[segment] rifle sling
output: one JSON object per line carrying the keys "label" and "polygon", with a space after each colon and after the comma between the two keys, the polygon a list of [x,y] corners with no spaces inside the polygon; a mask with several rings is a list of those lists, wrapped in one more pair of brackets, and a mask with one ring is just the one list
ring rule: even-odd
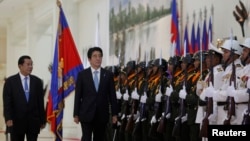
{"label": "rifle sling", "polygon": [[[223,106],[227,104],[227,102],[217,102],[218,107],[219,106]],[[237,103],[234,104],[238,105],[243,104],[248,104],[248,102],[241,102]]]}

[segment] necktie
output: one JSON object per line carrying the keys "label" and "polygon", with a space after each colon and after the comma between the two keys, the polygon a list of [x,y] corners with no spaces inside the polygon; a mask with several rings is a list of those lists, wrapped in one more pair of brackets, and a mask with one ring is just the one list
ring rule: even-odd
{"label": "necktie", "polygon": [[25,79],[24,86],[26,99],[28,102],[29,98],[29,94],[28,81],[28,77],[23,78]]}
{"label": "necktie", "polygon": [[97,92],[98,90],[98,84],[99,86],[98,77],[98,71],[94,71],[94,82],[96,90]]}

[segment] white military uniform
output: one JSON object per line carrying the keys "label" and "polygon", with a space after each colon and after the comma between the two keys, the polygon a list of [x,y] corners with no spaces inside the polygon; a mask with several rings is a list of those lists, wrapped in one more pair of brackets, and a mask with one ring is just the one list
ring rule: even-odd
{"label": "white military uniform", "polygon": [[[213,86],[215,90],[219,90],[222,84],[223,83],[222,78],[224,71],[221,64],[214,66],[213,69],[213,77],[214,79]],[[205,111],[206,113],[204,106],[199,106],[199,109],[198,110],[200,113],[197,112],[196,123],[201,123],[205,115]],[[205,91],[206,87],[207,87],[209,82],[208,80],[211,72],[209,72],[206,77],[204,82],[202,82],[207,84],[201,84],[204,86],[203,91]],[[200,99],[204,101],[205,101],[205,97],[206,97],[204,93],[201,93],[200,95]],[[216,108],[217,103],[215,102],[213,104]],[[214,109],[213,112],[215,114],[217,114],[215,110],[217,109]],[[209,122],[214,124],[214,122],[211,121]]]}
{"label": "white military uniform", "polygon": [[[213,82],[213,86],[215,90],[219,90],[221,86],[222,82],[222,75],[224,72],[224,71],[221,64],[219,64],[213,67],[213,78],[214,78]],[[202,101],[205,101],[206,95],[205,97],[205,93],[206,89],[210,82],[209,83],[209,78],[211,74],[210,73],[212,72],[209,72],[205,78],[205,79],[202,83],[200,80],[197,84],[197,93]],[[196,119],[196,123],[202,123],[202,121],[204,118],[206,113],[205,108],[207,106],[199,106],[198,109]],[[212,120],[209,120],[210,124],[214,124],[216,123],[217,107],[217,102],[214,102],[213,105],[213,117],[214,115],[215,119],[209,118]],[[209,46],[209,50],[215,51],[216,52],[220,54],[223,54],[223,52],[213,45],[211,43]],[[201,91],[200,95],[199,92],[199,91]]]}
{"label": "white military uniform", "polygon": [[247,109],[247,105],[249,98],[249,94],[247,93],[246,82],[243,82],[241,78],[244,76],[249,75],[250,68],[250,64],[248,64],[241,70],[239,76],[240,76],[238,80],[237,78],[237,87],[236,92],[233,96],[236,104],[235,107],[236,116],[234,120],[230,123],[240,125],[242,122],[243,118],[244,110]]}
{"label": "white military uniform", "polygon": [[[213,93],[213,100],[217,102],[218,109],[218,113],[217,124],[221,124],[222,125],[227,117],[227,113],[228,111],[224,109],[225,104],[219,104],[222,103],[227,102],[227,99],[230,93],[228,90],[231,85],[233,85],[233,82],[230,82],[230,80],[232,72],[232,63],[226,67],[226,68],[222,77],[223,84],[221,86],[220,90]],[[239,44],[238,41],[234,40],[226,40],[222,46],[222,48],[230,50],[232,46],[232,48],[236,51],[233,53],[240,55],[241,55],[242,49]],[[239,58],[235,60],[234,59],[235,68],[236,74],[235,72],[236,78],[236,88],[234,89],[238,89],[238,85],[240,82],[240,75],[242,68],[243,70],[243,64],[242,66],[241,62]],[[239,113],[237,111],[239,110],[234,110],[236,111],[235,115],[236,116],[231,118],[231,124],[236,124],[237,122],[237,117],[240,117]],[[235,108],[237,109],[241,107],[240,103],[238,106],[236,103]]]}
{"label": "white military uniform", "polygon": [[[244,68],[240,71],[239,72],[239,78],[237,82],[237,89],[233,96],[236,104],[235,109],[236,107],[235,113],[236,111],[236,119],[231,122],[238,125],[242,124],[243,116],[244,113],[247,108],[249,99],[249,94],[247,92],[247,82],[243,79],[241,78],[245,77],[249,77],[250,76],[249,71],[250,73],[250,64],[248,64],[244,66]],[[243,44],[240,45],[244,47],[250,48],[250,38],[246,38]]]}
{"label": "white military uniform", "polygon": [[[230,64],[226,69],[223,75],[223,83],[220,91],[217,92],[216,95],[213,96],[214,101],[217,101],[217,103],[224,102],[226,102],[229,95],[228,89],[230,85],[230,79],[232,72],[232,64]],[[236,59],[234,63],[235,63],[236,75],[236,90],[240,89],[239,88],[239,84],[241,80],[240,79],[240,73],[243,68],[243,64],[242,66],[240,59]],[[227,116],[227,110],[224,110],[224,105],[219,106],[219,103],[218,106],[218,115],[217,124],[223,124],[223,123]],[[234,116],[237,116],[232,118],[231,124],[236,124],[236,120],[241,114],[239,116],[238,110],[241,106],[241,104],[236,104],[235,107],[236,115]],[[232,81],[231,84],[233,84]]]}
{"label": "white military uniform", "polygon": [[[213,66],[213,85],[215,90],[219,90],[220,87],[222,83],[222,75],[224,72],[224,71],[221,64],[217,64],[219,65]],[[197,83],[197,87],[196,91],[198,96],[199,96],[202,101],[205,101],[206,96],[205,93],[206,90],[211,80],[209,80],[211,73],[210,71],[206,76],[204,80],[205,81],[198,81]],[[206,114],[206,106],[200,106],[199,104],[196,117],[196,121],[195,122],[200,124],[201,127],[202,125],[202,120],[205,118]],[[213,102],[213,113],[208,117],[209,121],[209,124],[216,124],[217,118],[216,118],[218,114],[217,111],[217,103],[215,102]],[[216,52],[220,54],[223,54],[223,52],[216,47],[211,44],[210,43],[209,50]],[[202,138],[203,141],[207,141],[207,138],[203,137]],[[214,118],[209,118],[212,117]]]}

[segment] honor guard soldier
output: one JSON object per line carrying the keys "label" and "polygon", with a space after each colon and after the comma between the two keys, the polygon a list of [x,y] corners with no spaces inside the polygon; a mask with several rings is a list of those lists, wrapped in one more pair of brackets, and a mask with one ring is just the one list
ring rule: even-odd
{"label": "honor guard soldier", "polygon": [[[117,125],[113,125],[112,123],[112,119],[111,106],[110,108],[110,120],[107,126],[106,135],[107,141],[111,141],[115,135],[114,134],[114,128],[113,130],[114,126],[116,130],[117,129]],[[111,71],[114,75],[114,79],[116,91],[117,91],[117,89],[119,81],[118,82],[119,78],[119,67],[114,65],[112,66],[106,66],[105,69]],[[118,107],[119,110],[117,111],[120,111],[120,104],[119,106],[120,102],[119,99],[117,99]]]}
{"label": "honor guard soldier", "polygon": [[[240,46],[238,41],[237,40],[229,39],[231,40],[226,40],[221,47],[223,52],[223,64],[224,72],[222,76],[222,80],[223,82],[220,86],[220,90],[217,90],[211,85],[206,89],[205,94],[208,97],[213,97],[213,101],[217,101],[217,108],[218,111],[217,124],[223,125],[221,124],[235,124],[235,117],[241,115],[236,115],[235,110],[235,102],[231,92],[235,92],[233,91],[238,88],[237,83],[239,79],[239,74],[238,74],[243,67],[242,62],[241,64],[240,56],[242,52],[242,48]],[[214,79],[218,79],[220,78],[216,78]]]}
{"label": "honor guard soldier", "polygon": [[118,115],[117,131],[118,135],[115,137],[118,137],[114,140],[119,141],[125,141],[125,132],[124,121],[126,124],[125,113],[126,115],[125,107],[124,103],[125,104],[123,97],[125,94],[127,90],[127,74],[123,68],[122,70],[120,70],[119,76],[119,80],[117,88],[118,88],[116,92],[116,95],[119,103],[118,104],[118,105],[120,109]]}
{"label": "honor guard soldier", "polygon": [[[247,123],[247,121],[248,120],[242,119],[247,117],[244,115],[248,115],[248,119],[249,117],[248,104],[249,100],[249,93],[247,85],[247,80],[249,75],[250,69],[249,60],[250,62],[250,38],[246,38],[242,44],[239,45],[242,47],[243,51],[240,58],[242,63],[244,66],[244,68],[238,73],[240,79],[237,79],[237,88],[236,90],[232,92],[232,96],[234,99],[236,104],[235,106],[236,118],[234,122],[234,123],[238,125],[242,124],[250,124],[249,122]],[[243,114],[244,116],[244,117],[242,116]]]}
{"label": "honor guard soldier", "polygon": [[[162,115],[157,131],[163,134],[163,136],[164,140],[169,141],[173,141],[174,139],[172,135],[172,131],[174,124],[175,123],[170,120],[171,113],[172,113],[171,109],[171,105],[170,96],[173,91],[173,79],[176,73],[180,71],[180,56],[171,56],[168,61],[167,78],[167,87],[162,99],[162,111],[163,109]],[[161,127],[161,124],[163,124],[163,127]],[[164,123],[161,123],[162,122]]]}
{"label": "honor guard soldier", "polygon": [[[242,95],[242,99],[248,100],[247,101],[249,106],[250,104],[250,97],[249,99],[250,91],[250,73],[249,75],[250,69],[250,38],[246,38],[243,44],[240,45],[243,47],[243,51],[242,56],[245,56],[245,66],[243,70],[243,77],[242,75],[241,79],[244,83],[242,84],[245,84],[246,88],[246,92],[243,92]],[[247,107],[249,108],[244,109],[244,113],[242,123],[242,125],[250,125],[250,106]]]}
{"label": "honor guard soldier", "polygon": [[132,96],[130,96],[134,99],[138,99],[139,101],[138,106],[136,110],[136,116],[134,116],[135,124],[134,122],[133,132],[132,130],[133,141],[144,141],[146,140],[145,131],[143,131],[144,129],[142,125],[142,122],[140,121],[143,117],[145,110],[145,109],[140,102],[140,100],[142,96],[144,93],[145,84],[146,72],[146,63],[147,62],[143,61],[137,64],[137,83],[135,89],[132,93]]}
{"label": "honor guard soldier", "polygon": [[205,51],[198,51],[193,55],[194,65],[194,69],[188,73],[188,75],[186,87],[186,96],[182,97],[185,100],[187,116],[187,126],[188,130],[186,130],[187,136],[188,134],[188,139],[186,140],[194,141],[198,141],[202,139],[199,137],[200,125],[196,123],[195,122],[197,112],[198,108],[198,104],[199,98],[196,94],[196,87],[198,80],[203,80],[204,78],[208,72],[207,67],[205,61]]}
{"label": "honor guard soldier", "polygon": [[[148,137],[149,123],[148,125],[150,118],[149,120],[148,113],[148,106],[147,99],[149,95],[150,91],[148,87],[149,87],[149,85],[150,79],[153,73],[152,68],[152,62],[155,60],[151,60],[147,63],[146,61],[145,63],[144,76],[144,78],[141,85],[140,89],[140,91],[142,91],[142,94],[140,97],[139,112],[139,116],[137,120],[136,119],[135,127],[133,133],[135,137],[134,139],[136,140],[145,141],[149,141]],[[141,89],[143,89],[143,92],[142,90]]]}
{"label": "honor guard soldier", "polygon": [[186,108],[185,99],[187,92],[187,82],[190,72],[192,72],[194,70],[193,59],[193,55],[188,53],[184,56],[182,56],[180,60],[181,62],[181,70],[175,74],[174,78],[174,82],[173,91],[170,97],[171,99],[171,101],[172,111],[170,120],[172,120],[172,122],[175,122],[172,133],[176,140],[187,140],[188,138],[188,136],[186,132],[188,128],[187,127],[187,119]]}
{"label": "honor guard soldier", "polygon": [[128,116],[130,115],[131,111],[132,102],[131,98],[131,94],[133,90],[134,82],[135,84],[136,66],[136,61],[132,60],[128,62],[127,61],[126,67],[124,69],[126,73],[126,91],[123,95],[122,111],[122,115],[121,120],[122,118],[121,128],[121,132],[122,130],[125,136],[125,141],[130,141],[132,140],[132,136],[131,133],[126,131],[126,127],[128,122],[129,117]]}
{"label": "honor guard soldier", "polygon": [[216,124],[217,110],[216,112],[217,106],[217,102],[213,102],[212,97],[206,97],[205,94],[205,89],[209,86],[209,82],[210,83],[214,86],[215,90],[219,90],[222,83],[222,75],[224,71],[222,67],[221,60],[222,62],[222,56],[223,52],[212,44],[209,45],[209,49],[207,52],[206,59],[205,59],[208,71],[209,71],[205,78],[200,81],[197,82],[196,94],[199,96],[199,104],[197,113],[196,118],[196,123],[201,124],[200,137],[203,137],[203,141],[208,136],[207,133],[208,125],[211,124]]}
{"label": "honor guard soldier", "polygon": [[139,102],[139,100],[144,91],[142,83],[143,82],[145,65],[145,61],[136,64],[134,80],[133,81],[131,84],[131,88],[133,91],[131,93],[130,104],[131,102],[130,111],[130,115],[128,115],[128,121],[125,130],[128,134],[130,136],[131,136],[130,140],[134,140],[135,137],[139,137],[138,136],[134,136],[133,131],[134,131],[135,123],[139,116],[139,112],[138,109],[140,100]]}
{"label": "honor guard soldier", "polygon": [[149,140],[152,140],[159,141],[163,139],[162,134],[160,134],[157,132],[157,128],[159,123],[159,120],[161,116],[162,110],[161,101],[162,95],[163,93],[164,95],[167,82],[166,74],[167,66],[167,62],[165,59],[159,58],[157,59],[155,59],[152,63],[153,70],[152,74],[153,73],[151,81],[149,83],[149,89],[150,91],[149,96],[147,100],[147,104],[149,108],[149,117],[151,120],[150,119],[149,130]]}

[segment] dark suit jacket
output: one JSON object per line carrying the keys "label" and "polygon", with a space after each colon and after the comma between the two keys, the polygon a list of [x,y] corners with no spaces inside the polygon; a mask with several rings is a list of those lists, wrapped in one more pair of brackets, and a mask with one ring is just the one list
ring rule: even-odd
{"label": "dark suit jacket", "polygon": [[22,84],[19,73],[15,75],[11,76],[5,81],[3,92],[4,115],[5,121],[9,120],[13,120],[13,132],[20,133],[39,133],[41,125],[46,123],[46,120],[44,107],[43,88],[43,84],[41,79],[33,75],[30,75],[30,83],[29,102],[27,102]]}
{"label": "dark suit jacket", "polygon": [[79,72],[76,84],[75,95],[74,107],[74,111],[73,116],[78,116],[81,122],[92,122],[94,118],[100,122],[104,122],[102,123],[108,122],[109,118],[109,107],[111,103],[111,109],[112,115],[117,115],[117,102],[113,74],[109,71],[102,68],[101,67],[100,80],[98,92],[96,92],[92,75],[91,68],[88,68],[84,70],[80,72]]}

